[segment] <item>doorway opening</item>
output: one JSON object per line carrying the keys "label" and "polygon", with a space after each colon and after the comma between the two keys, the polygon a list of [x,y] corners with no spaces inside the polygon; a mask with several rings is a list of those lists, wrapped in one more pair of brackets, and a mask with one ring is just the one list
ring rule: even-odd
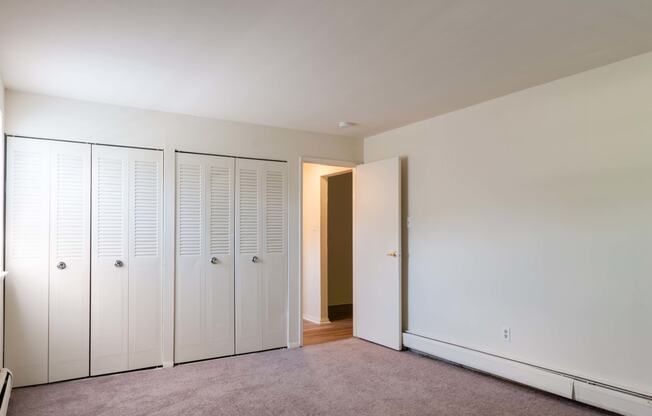
{"label": "doorway opening", "polygon": [[353,331],[352,260],[353,256],[352,234],[353,216],[353,173],[351,167],[334,166],[314,163],[303,163],[302,232],[302,301],[303,345],[313,345],[353,337]]}

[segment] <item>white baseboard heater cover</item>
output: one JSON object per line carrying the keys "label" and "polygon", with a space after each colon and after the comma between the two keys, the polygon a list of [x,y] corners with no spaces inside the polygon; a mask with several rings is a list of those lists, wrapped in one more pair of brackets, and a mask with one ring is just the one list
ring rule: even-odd
{"label": "white baseboard heater cover", "polygon": [[575,383],[575,400],[614,412],[629,416],[648,416],[652,415],[652,400],[646,399],[599,386],[577,381]]}
{"label": "white baseboard heater cover", "polygon": [[652,416],[652,401],[645,398],[632,395],[605,387],[584,382],[552,371],[488,354],[405,332],[403,336],[403,343],[405,347],[420,352],[526,385],[573,400],[598,407],[627,416]]}
{"label": "white baseboard heater cover", "polygon": [[9,401],[12,388],[12,375],[10,371],[3,367],[0,371],[0,416],[6,416],[8,411]]}

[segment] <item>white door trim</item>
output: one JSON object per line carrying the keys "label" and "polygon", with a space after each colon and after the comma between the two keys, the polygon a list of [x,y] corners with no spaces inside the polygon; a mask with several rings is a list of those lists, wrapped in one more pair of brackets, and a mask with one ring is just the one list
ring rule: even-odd
{"label": "white door trim", "polygon": [[[303,177],[303,167],[304,163],[312,163],[332,166],[352,168],[353,182],[353,211],[355,211],[355,166],[364,163],[360,161],[340,160],[306,156],[300,156],[299,158],[297,179],[298,177],[299,199],[299,211],[300,215],[299,220],[299,251],[298,268],[299,274],[297,295],[294,300],[288,298],[288,302],[296,302],[296,314],[288,314],[288,319],[295,319],[298,321],[299,335],[299,343],[290,343],[291,335],[288,333],[288,348],[297,348],[303,346],[303,310],[302,306],[303,274]],[[355,212],[353,212],[353,221],[355,221]],[[354,336],[355,334],[355,318],[354,320]],[[291,326],[288,321],[288,330]],[[289,311],[293,310],[290,306]]]}

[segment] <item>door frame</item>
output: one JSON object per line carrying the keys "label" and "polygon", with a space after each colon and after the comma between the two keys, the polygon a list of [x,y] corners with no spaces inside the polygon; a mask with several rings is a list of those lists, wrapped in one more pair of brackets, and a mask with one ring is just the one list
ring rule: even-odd
{"label": "door frame", "polygon": [[[299,220],[299,245],[300,249],[299,266],[298,303],[297,314],[293,316],[289,316],[290,319],[297,319],[299,324],[299,344],[288,345],[289,348],[303,347],[303,307],[302,303],[303,293],[303,229],[303,167],[304,163],[310,163],[349,168],[351,168],[352,178],[353,176],[352,193],[353,202],[352,206],[353,226],[355,226],[355,182],[356,166],[363,163],[359,161],[343,160],[329,159],[306,156],[299,156],[298,168],[299,206],[300,217]],[[353,335],[356,335],[355,313],[353,321]],[[355,241],[355,234],[351,236]]]}

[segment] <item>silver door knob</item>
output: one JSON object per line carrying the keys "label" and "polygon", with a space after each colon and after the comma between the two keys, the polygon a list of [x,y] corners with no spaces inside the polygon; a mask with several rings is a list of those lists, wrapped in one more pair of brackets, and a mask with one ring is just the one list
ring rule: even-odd
{"label": "silver door knob", "polygon": [[398,252],[396,251],[391,251],[387,253],[387,256],[396,257],[398,257]]}
{"label": "silver door knob", "polygon": [[219,262],[218,258],[216,257],[212,257],[210,260],[211,264],[218,264]]}
{"label": "silver door knob", "polygon": [[119,268],[124,266],[124,263],[120,260],[116,260],[114,264],[114,266]]}
{"label": "silver door knob", "polygon": [[60,270],[62,270],[66,269],[67,265],[65,262],[58,262],[56,267]]}
{"label": "silver door knob", "polygon": [[253,256],[251,260],[253,263],[257,263],[259,260],[260,259],[256,256]]}

